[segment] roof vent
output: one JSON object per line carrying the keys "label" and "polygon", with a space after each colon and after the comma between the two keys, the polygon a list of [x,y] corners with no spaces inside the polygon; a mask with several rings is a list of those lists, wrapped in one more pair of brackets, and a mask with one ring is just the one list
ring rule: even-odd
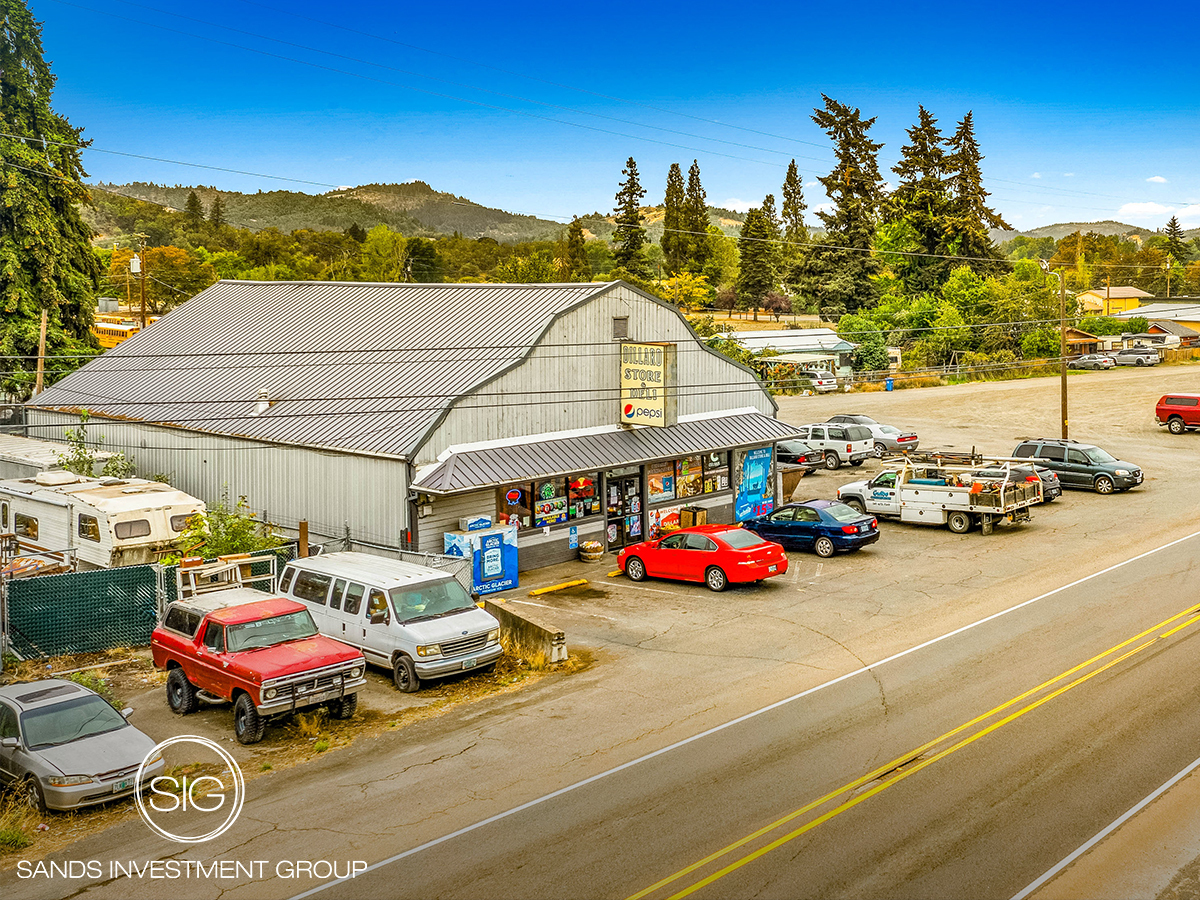
{"label": "roof vent", "polygon": [[265,388],[260,388],[258,392],[258,397],[252,415],[257,416],[261,415],[268,411],[272,403],[269,397],[269,391]]}
{"label": "roof vent", "polygon": [[36,483],[43,486],[58,486],[77,483],[83,480],[74,473],[66,471],[56,471],[39,472],[35,477]]}

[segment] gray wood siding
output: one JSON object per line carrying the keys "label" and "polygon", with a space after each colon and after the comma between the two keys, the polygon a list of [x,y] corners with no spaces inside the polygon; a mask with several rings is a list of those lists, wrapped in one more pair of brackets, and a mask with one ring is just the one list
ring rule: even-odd
{"label": "gray wood siding", "polygon": [[750,407],[774,416],[775,406],[754,375],[702,345],[676,309],[648,299],[626,287],[619,287],[565,314],[549,328],[541,342],[521,365],[458,400],[417,453],[417,464],[432,462],[448,446],[616,424],[619,416],[619,342],[612,339],[613,317],[629,317],[629,339],[636,342],[673,342],[677,344],[677,411],[680,416]]}
{"label": "gray wood siding", "polygon": [[[123,452],[136,463],[138,475],[168,474],[171,484],[212,505],[227,488],[231,503],[246,495],[250,508],[261,515],[265,512],[271,522],[294,533],[299,520],[308,519],[312,543],[344,536],[347,525],[354,539],[389,545],[401,544],[407,524],[408,467],[403,461],[345,453],[277,445],[144,424],[110,420],[94,415],[88,425],[91,437],[104,436],[104,450]],[[26,413],[31,435],[49,440],[65,440],[65,429],[78,426],[78,416],[29,408]]]}
{"label": "gray wood siding", "polygon": [[431,497],[432,515],[417,518],[418,550],[438,554],[444,553],[444,532],[459,530],[459,519],[466,516],[485,515],[494,518],[496,510],[496,492],[494,489],[446,496]]}

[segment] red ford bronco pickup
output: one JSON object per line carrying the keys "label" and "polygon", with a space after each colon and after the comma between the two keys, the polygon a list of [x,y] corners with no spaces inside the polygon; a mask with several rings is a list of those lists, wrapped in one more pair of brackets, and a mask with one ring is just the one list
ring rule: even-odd
{"label": "red ford bronco pickup", "polygon": [[350,718],[357,709],[357,692],[364,683],[365,661],[359,650],[320,634],[304,604],[239,586],[233,590],[181,595],[179,600],[168,605],[161,623],[152,633],[151,644],[155,667],[167,670],[166,700],[176,714],[194,713],[200,702],[232,702],[234,706],[234,731],[239,743],[250,744],[261,740],[268,718],[326,704],[335,718]]}

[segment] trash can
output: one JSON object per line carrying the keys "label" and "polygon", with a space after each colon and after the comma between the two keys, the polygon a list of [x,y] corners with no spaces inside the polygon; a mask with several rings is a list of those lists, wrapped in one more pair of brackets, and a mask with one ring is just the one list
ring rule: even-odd
{"label": "trash can", "polygon": [[885,390],[890,392],[894,390],[894,381],[893,377],[888,376],[885,380]]}

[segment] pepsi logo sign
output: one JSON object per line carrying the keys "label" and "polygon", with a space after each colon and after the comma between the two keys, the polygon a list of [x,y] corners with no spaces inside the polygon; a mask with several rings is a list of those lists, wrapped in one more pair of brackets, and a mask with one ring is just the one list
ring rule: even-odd
{"label": "pepsi logo sign", "polygon": [[631,404],[626,404],[624,407],[624,415],[628,418],[632,418],[634,414],[634,406]]}

